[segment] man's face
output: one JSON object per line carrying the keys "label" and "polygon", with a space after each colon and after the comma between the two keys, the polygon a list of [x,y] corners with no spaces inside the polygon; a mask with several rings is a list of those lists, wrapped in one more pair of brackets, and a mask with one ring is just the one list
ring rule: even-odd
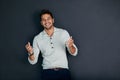
{"label": "man's face", "polygon": [[51,29],[49,28],[53,27],[54,19],[49,15],[51,14],[45,14],[41,16],[41,25],[46,29]]}

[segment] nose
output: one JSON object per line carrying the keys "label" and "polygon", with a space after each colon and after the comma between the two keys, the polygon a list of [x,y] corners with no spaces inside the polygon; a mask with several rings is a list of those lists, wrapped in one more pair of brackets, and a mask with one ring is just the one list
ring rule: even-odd
{"label": "nose", "polygon": [[46,23],[49,21],[46,19],[45,22]]}

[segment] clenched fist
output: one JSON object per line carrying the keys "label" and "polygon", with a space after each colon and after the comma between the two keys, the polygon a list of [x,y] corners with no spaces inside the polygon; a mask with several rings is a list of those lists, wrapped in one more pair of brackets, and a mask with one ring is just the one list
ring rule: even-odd
{"label": "clenched fist", "polygon": [[69,48],[73,46],[74,42],[73,38],[72,40],[72,35],[67,42],[67,44]]}
{"label": "clenched fist", "polygon": [[29,54],[32,54],[33,53],[33,49],[31,45],[30,46],[30,42],[28,42],[25,46],[25,47]]}
{"label": "clenched fist", "polygon": [[72,39],[72,35],[66,43],[68,47],[69,48],[71,53],[74,54],[76,50],[76,48],[72,45],[74,44],[74,40]]}

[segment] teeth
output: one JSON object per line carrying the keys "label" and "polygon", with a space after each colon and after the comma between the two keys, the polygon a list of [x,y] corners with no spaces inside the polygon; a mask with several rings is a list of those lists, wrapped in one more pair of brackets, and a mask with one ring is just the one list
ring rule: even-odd
{"label": "teeth", "polygon": [[46,24],[47,27],[49,24]]}
{"label": "teeth", "polygon": [[46,26],[48,26],[47,24]]}

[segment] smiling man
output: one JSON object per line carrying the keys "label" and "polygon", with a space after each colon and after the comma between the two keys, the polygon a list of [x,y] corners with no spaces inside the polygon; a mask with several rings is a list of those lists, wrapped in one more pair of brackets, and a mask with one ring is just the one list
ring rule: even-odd
{"label": "smiling man", "polygon": [[54,18],[52,14],[49,10],[42,10],[40,14],[40,22],[41,24],[44,28],[44,30],[34,37],[33,44],[33,46],[31,46],[29,42],[27,43],[25,47],[28,52],[29,56],[28,57],[28,61],[32,64],[33,64],[37,63],[38,59],[39,53],[41,53],[43,58],[42,67],[43,65],[42,78],[44,80],[71,80],[70,71],[69,72],[68,62],[66,54],[66,46],[67,48],[67,49],[71,55],[76,56],[78,51],[78,50],[75,44],[74,45],[74,41],[67,31],[65,29],[61,29],[54,26]]}

